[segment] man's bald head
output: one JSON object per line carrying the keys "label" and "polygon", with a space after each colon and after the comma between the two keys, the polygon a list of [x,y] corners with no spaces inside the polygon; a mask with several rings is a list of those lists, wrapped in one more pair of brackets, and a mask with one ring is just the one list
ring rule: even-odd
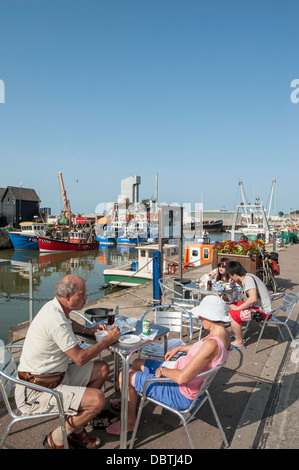
{"label": "man's bald head", "polygon": [[64,277],[55,285],[54,289],[55,295],[55,296],[60,297],[64,297],[67,293],[71,296],[74,295],[76,291],[84,285],[85,288],[85,282],[83,278],[79,276],[73,275],[68,275]]}

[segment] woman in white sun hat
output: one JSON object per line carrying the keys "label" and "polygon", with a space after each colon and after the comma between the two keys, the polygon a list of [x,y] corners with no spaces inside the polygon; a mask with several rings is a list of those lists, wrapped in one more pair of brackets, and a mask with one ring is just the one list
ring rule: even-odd
{"label": "woman in white sun hat", "polygon": [[[192,313],[201,319],[205,330],[211,331],[209,335],[191,345],[177,347],[167,352],[165,356],[165,362],[148,359],[137,359],[132,363],[132,368],[129,373],[128,408],[128,432],[133,430],[136,418],[137,391],[142,392],[145,381],[149,378],[169,377],[173,383],[163,382],[148,383],[147,388],[147,396],[155,398],[170,406],[185,410],[192,402],[203,379],[195,377],[200,373],[211,369],[226,362],[230,349],[230,337],[224,325],[232,320],[227,314],[227,307],[225,302],[219,297],[215,295],[209,295],[204,298],[198,306],[192,309]],[[106,428],[107,433],[120,435],[120,420]],[[175,361],[169,360],[179,352],[187,353]]]}

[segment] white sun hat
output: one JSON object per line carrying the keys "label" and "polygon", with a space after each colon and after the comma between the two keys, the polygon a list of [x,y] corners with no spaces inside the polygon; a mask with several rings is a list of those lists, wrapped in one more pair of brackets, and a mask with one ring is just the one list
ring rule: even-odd
{"label": "white sun hat", "polygon": [[207,319],[211,321],[217,322],[221,321],[226,323],[231,322],[231,318],[227,314],[227,306],[223,299],[222,299],[216,295],[208,295],[203,298],[200,304],[192,309],[191,311],[193,315]]}

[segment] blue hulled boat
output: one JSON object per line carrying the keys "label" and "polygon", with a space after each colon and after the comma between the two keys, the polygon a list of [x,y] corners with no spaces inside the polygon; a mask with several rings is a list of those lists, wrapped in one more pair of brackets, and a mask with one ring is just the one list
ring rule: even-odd
{"label": "blue hulled boat", "polygon": [[11,241],[15,250],[38,250],[39,246],[38,245],[38,236],[32,236],[16,232],[11,232],[8,234]]}
{"label": "blue hulled boat", "polygon": [[15,250],[39,250],[38,237],[41,236],[45,236],[46,232],[52,224],[40,223],[26,222],[22,222],[24,223],[20,223],[21,231],[12,231],[8,233],[10,239],[12,243]]}

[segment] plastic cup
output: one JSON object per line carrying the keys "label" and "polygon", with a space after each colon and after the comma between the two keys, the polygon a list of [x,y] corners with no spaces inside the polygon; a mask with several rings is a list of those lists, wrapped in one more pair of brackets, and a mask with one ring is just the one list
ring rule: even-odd
{"label": "plastic cup", "polygon": [[96,341],[99,342],[103,340],[106,335],[106,331],[102,330],[101,330],[95,333],[95,335]]}

